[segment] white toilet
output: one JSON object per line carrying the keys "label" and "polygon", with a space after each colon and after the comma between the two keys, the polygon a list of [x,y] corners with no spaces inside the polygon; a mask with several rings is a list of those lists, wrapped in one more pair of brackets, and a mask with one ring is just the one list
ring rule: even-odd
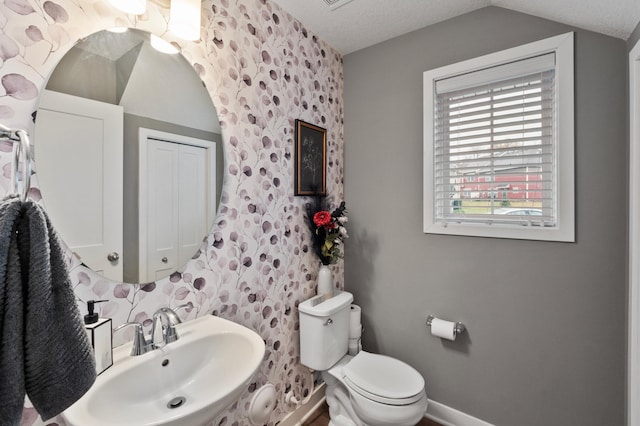
{"label": "white toilet", "polygon": [[299,304],[300,320],[300,348],[301,364],[321,372],[327,386],[326,395],[331,419],[330,426],[414,426],[423,418],[427,408],[427,398],[422,377],[415,369],[403,362],[390,357],[361,351],[355,356],[348,355],[350,308],[353,297],[349,292],[341,292],[326,301],[322,296],[316,296]]}

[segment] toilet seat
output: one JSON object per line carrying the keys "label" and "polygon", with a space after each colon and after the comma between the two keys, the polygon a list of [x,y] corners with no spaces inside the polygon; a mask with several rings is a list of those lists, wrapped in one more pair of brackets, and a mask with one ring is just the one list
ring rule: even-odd
{"label": "toilet seat", "polygon": [[361,351],[345,365],[342,372],[344,383],[351,389],[364,397],[374,401],[389,405],[407,405],[417,402],[423,397],[424,389],[424,379],[416,370],[404,362],[387,356]]}

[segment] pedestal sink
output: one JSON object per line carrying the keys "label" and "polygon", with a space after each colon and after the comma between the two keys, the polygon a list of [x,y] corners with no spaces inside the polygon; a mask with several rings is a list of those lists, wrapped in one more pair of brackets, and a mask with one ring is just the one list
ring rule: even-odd
{"label": "pedestal sink", "polygon": [[175,326],[179,337],[177,341],[139,356],[130,356],[131,343],[114,349],[114,365],[99,376],[90,390],[78,401],[64,412],[63,417],[69,426],[99,425],[104,426],[137,426],[166,425],[195,426],[207,424],[238,398],[247,386],[262,360],[265,352],[265,345],[259,335],[247,328],[227,320],[209,315]]}

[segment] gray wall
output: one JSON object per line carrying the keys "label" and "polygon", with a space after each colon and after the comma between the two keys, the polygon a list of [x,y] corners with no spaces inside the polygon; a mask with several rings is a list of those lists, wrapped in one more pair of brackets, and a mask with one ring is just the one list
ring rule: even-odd
{"label": "gray wall", "polygon": [[46,89],[112,104],[117,104],[116,93],[116,62],[97,55],[90,55],[78,48],[72,48],[62,58],[49,78]]}
{"label": "gray wall", "polygon": [[[422,71],[570,31],[565,25],[494,7],[482,9],[345,56],[345,195],[350,217],[345,262],[345,285],[363,309],[364,348],[403,359],[424,374],[429,398],[496,425],[622,426],[625,420],[627,188],[627,111],[626,42],[587,31],[576,30],[576,143],[577,243],[560,243],[430,235],[422,233]],[[430,336],[424,321],[429,314],[465,322],[469,331],[453,343]]]}

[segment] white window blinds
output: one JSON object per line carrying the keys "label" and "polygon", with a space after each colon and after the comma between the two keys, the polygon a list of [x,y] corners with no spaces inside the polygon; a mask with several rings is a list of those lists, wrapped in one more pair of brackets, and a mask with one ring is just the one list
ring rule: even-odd
{"label": "white window blinds", "polygon": [[557,226],[557,144],[556,139],[555,52],[541,55],[435,81],[433,170],[434,176],[434,219],[436,223],[508,223],[546,227]]}

